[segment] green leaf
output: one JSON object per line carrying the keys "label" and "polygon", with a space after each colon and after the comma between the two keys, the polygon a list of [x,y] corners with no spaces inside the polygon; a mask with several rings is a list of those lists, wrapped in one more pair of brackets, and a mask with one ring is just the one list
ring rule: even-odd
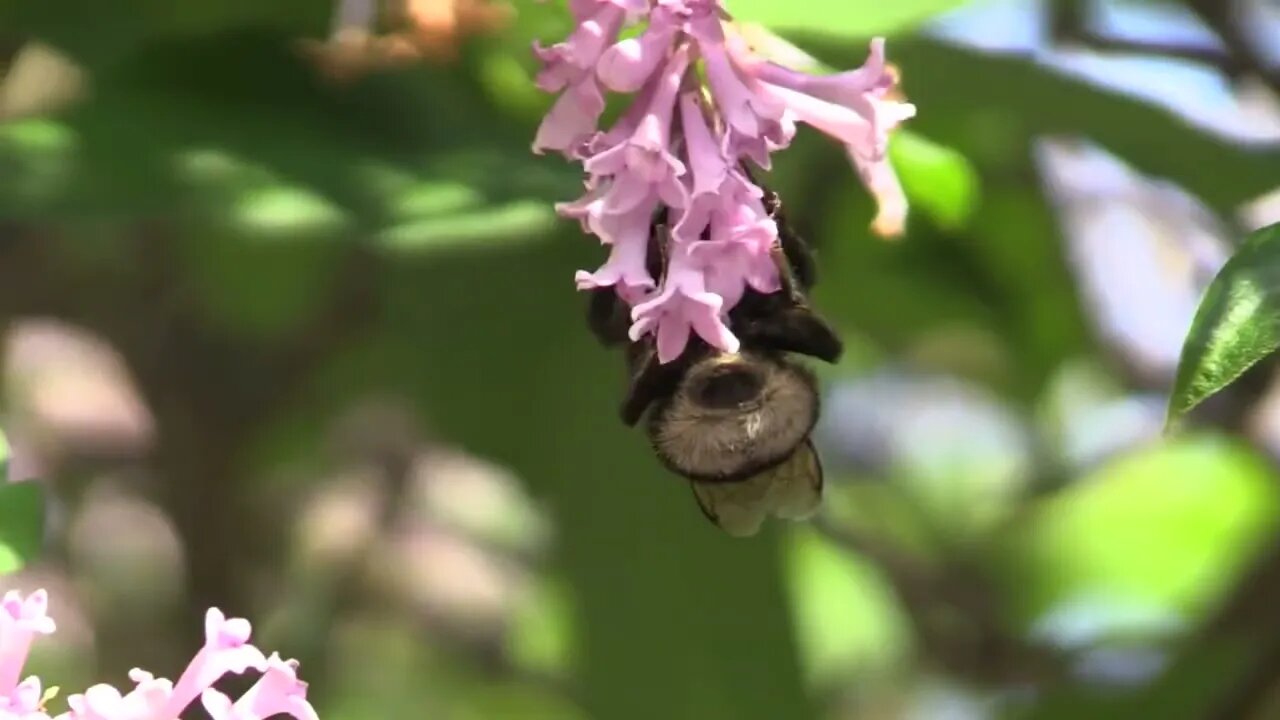
{"label": "green leaf", "polygon": [[976,170],[966,157],[957,151],[913,132],[904,130],[894,134],[889,150],[891,161],[896,170],[912,208],[930,215],[939,226],[948,230],[958,230],[965,226],[978,203],[980,180]]}
{"label": "green leaf", "polygon": [[575,618],[568,589],[558,580],[543,578],[534,585],[529,595],[517,610],[507,641],[507,652],[517,666],[534,673],[542,673],[554,676],[562,674],[573,665],[574,635],[576,629],[573,625]]}
{"label": "green leaf", "polygon": [[728,8],[738,20],[760,23],[775,31],[803,31],[826,35],[860,38],[902,31],[935,15],[963,4],[964,0],[896,0],[890,3],[883,0],[810,0],[806,2],[779,2],[775,0],[730,0]]}
{"label": "green leaf", "polygon": [[1174,386],[1169,402],[1168,421],[1174,424],[1194,407],[1235,380],[1248,369],[1280,347],[1280,223],[1257,231],[1249,236],[1241,248],[1223,267],[1208,288],[1185,341]]}
{"label": "green leaf", "polygon": [[73,130],[63,124],[44,119],[28,119],[6,123],[0,129],[0,210],[7,218],[20,220],[48,212],[51,205],[66,192],[74,173],[74,152],[77,139]]}
{"label": "green leaf", "polygon": [[1089,598],[1130,606],[1144,606],[1192,615],[1212,606],[1258,551],[1260,541],[1275,531],[1280,505],[1272,472],[1264,459],[1239,442],[1204,435],[1190,436],[1120,457],[1071,484],[1069,488],[1033,508],[998,541],[1007,569],[1007,589],[1023,618],[1031,619],[1062,603]]}
{"label": "green leaf", "polygon": [[883,668],[900,659],[908,648],[910,640],[908,622],[895,602],[892,589],[874,566],[864,559],[849,554],[805,526],[798,526],[786,538],[786,567],[795,615],[797,639],[808,676],[818,684],[833,682],[861,668]]}
{"label": "green leaf", "polygon": [[40,548],[42,538],[44,511],[43,488],[40,484],[32,482],[0,484],[0,575],[16,571],[22,567],[34,557]]}

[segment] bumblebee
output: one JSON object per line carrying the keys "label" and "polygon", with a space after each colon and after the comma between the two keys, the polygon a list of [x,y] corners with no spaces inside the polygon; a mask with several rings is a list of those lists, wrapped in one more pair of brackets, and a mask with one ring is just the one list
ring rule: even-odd
{"label": "bumblebee", "polygon": [[[754,535],[768,515],[800,520],[818,509],[824,484],[822,464],[809,437],[821,412],[818,389],[813,373],[792,358],[801,354],[834,364],[842,353],[842,342],[832,328],[812,310],[806,294],[815,282],[814,260],[806,243],[787,226],[777,194],[765,190],[764,206],[778,226],[779,241],[772,252],[781,283],[780,291],[764,294],[748,288],[740,302],[728,313],[728,325],[741,342],[738,353],[721,352],[694,336],[680,357],[668,364],[660,364],[652,335],[631,343],[628,338],[629,309],[609,287],[591,292],[587,325],[606,347],[624,345],[630,382],[620,412],[623,422],[632,427],[644,420],[648,438],[658,459],[673,472],[687,479],[706,518],[733,536]],[[656,218],[652,226],[648,259],[652,276],[659,277],[665,262],[668,229]]]}

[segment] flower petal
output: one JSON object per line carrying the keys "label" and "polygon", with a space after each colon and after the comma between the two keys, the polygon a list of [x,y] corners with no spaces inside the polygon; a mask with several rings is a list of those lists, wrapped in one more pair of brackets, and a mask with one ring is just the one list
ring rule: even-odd
{"label": "flower petal", "polygon": [[692,175],[692,194],[695,198],[699,195],[717,193],[720,189],[728,173],[729,165],[722,148],[717,144],[707,123],[706,116],[695,92],[682,93],[680,101],[681,119],[689,160],[689,168]]}
{"label": "flower petal", "polygon": [[242,674],[250,668],[262,669],[266,664],[266,657],[255,647],[248,642],[252,628],[246,619],[238,618],[226,618],[217,608],[211,608],[206,614],[206,634],[205,645],[200,649],[174,685],[165,708],[165,714],[175,717],[204,691],[228,673]]}
{"label": "flower petal", "polygon": [[[274,653],[267,661],[267,666],[263,676],[231,707],[234,720],[262,720],[279,715],[288,715],[298,720],[318,720],[317,713],[306,699],[308,685],[297,678],[297,661],[286,661]],[[216,695],[205,700],[205,706],[213,715],[213,710],[209,706],[210,699],[219,711],[224,708]],[[206,691],[205,696],[217,691]],[[214,720],[221,720],[214,714]]]}
{"label": "flower petal", "polygon": [[634,92],[640,89],[665,59],[678,28],[673,22],[663,20],[656,9],[647,30],[638,37],[625,39],[615,44],[603,52],[596,67],[597,74],[604,86],[616,92]]}
{"label": "flower petal", "polygon": [[883,237],[895,237],[904,233],[908,208],[906,196],[894,170],[887,157],[876,160],[863,158],[852,148],[847,148],[849,155],[863,182],[877,202],[878,210],[872,224],[872,231]]}
{"label": "flower petal", "polygon": [[51,634],[56,628],[54,621],[47,614],[48,594],[42,589],[33,592],[24,599],[17,591],[8,591],[0,601],[0,697],[6,697],[15,691],[32,644],[37,634]]}
{"label": "flower petal", "polygon": [[588,76],[565,90],[542,121],[536,134],[532,148],[535,153],[541,154],[546,150],[554,150],[569,154],[580,144],[591,138],[595,131],[598,120],[605,107],[605,100],[594,77]]}

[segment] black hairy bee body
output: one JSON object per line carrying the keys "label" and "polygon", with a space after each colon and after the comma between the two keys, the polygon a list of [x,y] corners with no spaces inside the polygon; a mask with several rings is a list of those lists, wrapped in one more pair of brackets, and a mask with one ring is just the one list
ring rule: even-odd
{"label": "black hairy bee body", "polygon": [[[843,349],[837,333],[812,310],[807,295],[815,280],[815,265],[808,245],[787,226],[778,196],[766,190],[764,205],[778,226],[779,243],[772,249],[782,288],[767,294],[749,289],[728,315],[729,327],[741,341],[738,353],[722,353],[695,336],[677,360],[660,364],[652,336],[629,342],[629,309],[610,288],[593,291],[588,308],[588,325],[604,346],[624,345],[629,379],[620,414],[629,427],[646,418],[645,429],[657,458],[671,471],[688,479],[704,516],[734,536],[754,534],[768,514],[798,520],[817,509],[823,486],[822,466],[809,437],[820,413],[818,386],[812,373],[792,358],[799,354],[835,363]],[[656,218],[651,229],[649,261],[651,275],[659,278],[665,263],[666,227]]]}

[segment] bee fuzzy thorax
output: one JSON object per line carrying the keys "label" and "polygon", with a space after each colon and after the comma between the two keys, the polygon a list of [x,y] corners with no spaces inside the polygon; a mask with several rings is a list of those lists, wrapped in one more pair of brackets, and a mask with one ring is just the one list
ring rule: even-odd
{"label": "bee fuzzy thorax", "polygon": [[658,456],[669,468],[687,477],[708,481],[733,482],[783,462],[810,433],[818,417],[819,402],[815,380],[809,371],[776,355],[745,352],[713,355],[691,366],[670,398],[658,405],[650,418],[649,435]]}

